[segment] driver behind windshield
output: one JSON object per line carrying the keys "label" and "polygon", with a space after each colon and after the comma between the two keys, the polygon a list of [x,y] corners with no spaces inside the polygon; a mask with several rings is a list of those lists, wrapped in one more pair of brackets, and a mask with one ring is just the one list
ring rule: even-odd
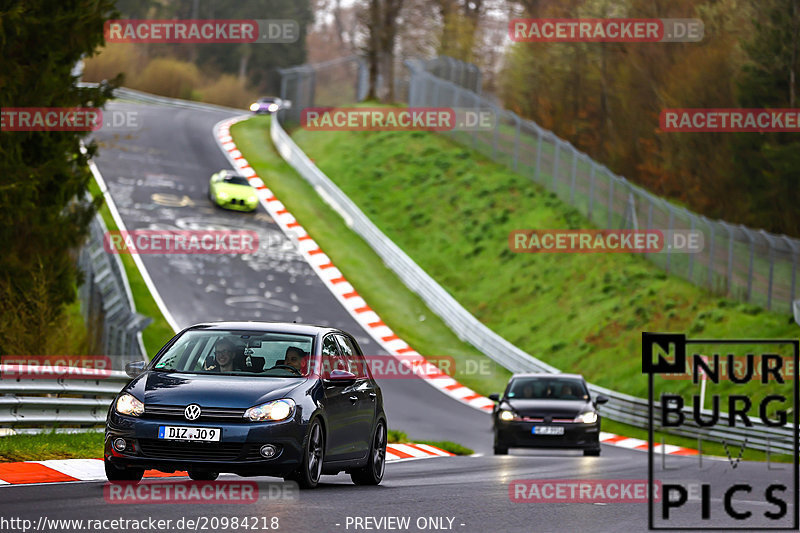
{"label": "driver behind windshield", "polygon": [[234,370],[234,357],[236,350],[236,346],[229,340],[225,339],[221,339],[216,342],[213,356],[210,355],[206,360],[203,368],[207,371],[226,372],[230,372]]}

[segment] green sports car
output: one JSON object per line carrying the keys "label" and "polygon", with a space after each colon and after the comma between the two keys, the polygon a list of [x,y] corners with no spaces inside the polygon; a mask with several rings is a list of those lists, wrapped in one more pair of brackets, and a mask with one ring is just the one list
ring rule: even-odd
{"label": "green sports car", "polygon": [[242,211],[251,211],[255,210],[258,204],[258,200],[255,189],[252,188],[247,178],[231,170],[222,170],[212,175],[209,185],[209,197],[212,202],[219,206],[224,208]]}

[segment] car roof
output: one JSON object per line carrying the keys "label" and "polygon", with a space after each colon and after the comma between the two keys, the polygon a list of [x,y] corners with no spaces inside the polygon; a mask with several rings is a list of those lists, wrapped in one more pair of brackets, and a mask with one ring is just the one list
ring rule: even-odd
{"label": "car roof", "polygon": [[516,373],[509,379],[511,380],[519,378],[565,378],[584,379],[581,374],[561,373]]}
{"label": "car roof", "polygon": [[206,322],[193,325],[189,329],[222,330],[232,329],[236,330],[255,331],[273,331],[283,333],[290,333],[306,335],[314,335],[325,334],[329,332],[346,333],[341,330],[327,326],[281,322],[253,321],[225,321],[221,322]]}

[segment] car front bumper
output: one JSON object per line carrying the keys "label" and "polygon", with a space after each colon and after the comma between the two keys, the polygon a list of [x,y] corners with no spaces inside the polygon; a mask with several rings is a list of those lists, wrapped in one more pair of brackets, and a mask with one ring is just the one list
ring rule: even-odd
{"label": "car front bumper", "polygon": [[[189,422],[184,420],[147,418],[143,419],[111,413],[108,419],[105,435],[104,456],[106,460],[120,467],[154,469],[166,472],[191,469],[218,472],[228,472],[243,475],[260,475],[283,476],[295,470],[302,460],[303,450],[302,445],[308,426],[293,419],[280,422],[250,423],[205,421]],[[173,426],[218,428],[222,430],[221,441],[212,443],[165,440],[157,438],[160,426]],[[267,443],[278,447],[278,453],[268,460],[260,455],[260,447]],[[126,451],[119,452],[113,448],[112,443],[118,437],[126,440]]]}
{"label": "car front bumper", "polygon": [[249,203],[245,200],[235,199],[231,198],[224,200],[217,198],[216,203],[222,208],[240,211],[252,211],[256,209],[259,202]]}
{"label": "car front bumper", "polygon": [[[592,424],[574,423],[558,423],[546,424],[522,421],[515,421],[505,422],[497,421],[495,425],[495,444],[504,447],[551,448],[566,448],[590,450],[600,449],[599,437],[600,427],[600,420]],[[533,426],[564,426],[564,435],[537,435],[532,433]]]}

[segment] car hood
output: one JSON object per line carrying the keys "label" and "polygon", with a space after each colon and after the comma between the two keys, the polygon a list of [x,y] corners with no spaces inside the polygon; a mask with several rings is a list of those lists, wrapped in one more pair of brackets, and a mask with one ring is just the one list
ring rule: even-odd
{"label": "car hood", "polygon": [[503,402],[515,411],[522,416],[539,417],[549,416],[556,418],[573,418],[583,412],[593,410],[592,404],[582,400],[559,400],[537,399],[507,399]]}
{"label": "car hood", "polygon": [[309,378],[290,378],[235,376],[226,376],[203,374],[152,372],[148,371],[138,377],[127,387],[127,391],[141,400],[147,405],[161,405],[180,406],[196,403],[202,407],[238,408],[245,409],[272,400],[291,396],[292,391],[308,383]]}
{"label": "car hood", "polygon": [[243,185],[220,182],[213,184],[213,185],[217,194],[224,192],[236,197],[246,197],[255,196],[256,192],[254,188],[249,185]]}

